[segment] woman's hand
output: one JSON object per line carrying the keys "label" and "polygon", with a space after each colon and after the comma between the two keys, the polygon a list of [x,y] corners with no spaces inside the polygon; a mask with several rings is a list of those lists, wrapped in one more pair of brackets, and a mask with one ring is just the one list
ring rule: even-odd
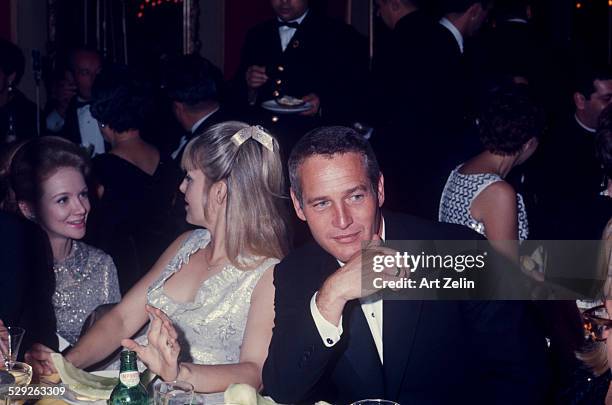
{"label": "woman's hand", "polygon": [[56,352],[44,345],[36,342],[25,354],[25,362],[31,365],[35,376],[48,376],[57,373],[57,371],[54,366],[51,358],[51,354]]}
{"label": "woman's hand", "polygon": [[178,334],[172,325],[172,323],[165,313],[159,309],[146,305],[146,311],[151,315],[151,324],[147,335],[148,341],[148,346],[143,346],[131,339],[123,339],[121,344],[129,350],[135,351],[142,362],[146,364],[150,371],[160,376],[163,380],[168,381],[176,380],[179,371],[178,360],[178,356],[180,352],[180,347],[177,341]]}

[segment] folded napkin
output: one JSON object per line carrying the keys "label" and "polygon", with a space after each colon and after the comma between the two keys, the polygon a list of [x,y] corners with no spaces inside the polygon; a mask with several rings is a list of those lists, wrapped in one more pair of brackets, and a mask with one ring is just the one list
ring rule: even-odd
{"label": "folded napkin", "polygon": [[[224,394],[224,400],[226,404],[239,405],[278,405],[275,401],[269,397],[262,396],[251,386],[247,384],[231,384],[226,390]],[[320,401],[314,405],[331,405],[324,401]]]}

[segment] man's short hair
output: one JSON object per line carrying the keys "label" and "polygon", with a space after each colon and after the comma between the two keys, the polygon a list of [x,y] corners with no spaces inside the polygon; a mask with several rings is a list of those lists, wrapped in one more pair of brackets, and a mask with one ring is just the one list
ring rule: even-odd
{"label": "man's short hair", "polygon": [[574,83],[574,91],[580,93],[588,100],[592,94],[596,92],[594,85],[595,80],[612,80],[612,67],[609,65],[592,65],[584,64],[576,68]]}
{"label": "man's short hair", "polygon": [[331,158],[333,155],[349,153],[358,153],[363,156],[365,169],[374,191],[377,191],[377,186],[380,176],[380,169],[375,155],[368,141],[351,128],[340,126],[331,126],[327,127],[320,127],[309,132],[301,138],[292,150],[289,159],[288,164],[291,187],[300,202],[302,202],[302,197],[301,180],[299,176],[299,168],[307,158],[314,156],[319,155]]}
{"label": "man's short hair", "polygon": [[0,68],[7,76],[16,73],[14,84],[18,83],[23,75],[25,67],[25,59],[23,54],[19,47],[11,42],[6,40],[0,39]]}
{"label": "man's short hair", "polygon": [[465,12],[474,4],[479,3],[486,9],[491,4],[493,0],[441,0],[439,8],[442,14],[461,13]]}
{"label": "man's short hair", "polygon": [[82,53],[85,54],[97,55],[102,63],[102,56],[98,49],[92,45],[84,44],[85,45],[80,45],[73,48],[69,50],[68,57],[68,68],[72,71],[74,71],[76,67],[76,62],[75,62],[77,55]]}
{"label": "man's short hair", "polygon": [[164,72],[163,86],[168,96],[171,100],[183,103],[189,106],[194,107],[202,103],[212,101],[218,101],[219,97],[219,92],[223,79],[222,73],[219,69],[206,59],[196,54],[190,54],[181,56],[169,61]]}

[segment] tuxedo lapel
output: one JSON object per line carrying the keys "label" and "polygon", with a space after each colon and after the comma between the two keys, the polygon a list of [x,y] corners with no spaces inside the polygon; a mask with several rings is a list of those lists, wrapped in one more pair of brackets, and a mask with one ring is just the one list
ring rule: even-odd
{"label": "tuxedo lapel", "polygon": [[279,30],[277,24],[276,25],[276,20],[275,18],[273,22],[271,25],[272,27],[270,31],[270,37],[269,44],[273,44],[272,47],[274,56],[275,55],[281,55],[283,52],[280,36]]}
{"label": "tuxedo lapel", "polygon": [[385,300],[383,306],[383,342],[384,373],[386,385],[385,390],[385,398],[393,400],[398,398],[412,349],[414,339],[421,313],[423,301]]}
{"label": "tuxedo lapel", "polygon": [[[382,367],[374,341],[372,334],[358,299],[347,302],[343,311],[343,337],[340,344],[345,345],[346,349],[343,354],[344,357],[360,380],[351,383],[372,387],[382,396],[384,393],[384,385]],[[321,249],[323,257],[320,267],[321,271],[318,275],[318,289],[325,279],[338,269],[339,265],[336,259]]]}
{"label": "tuxedo lapel", "polygon": [[384,393],[384,383],[383,379],[382,366],[374,341],[359,300],[353,300],[347,304],[343,313],[345,332],[348,336],[347,348],[345,355],[355,372],[361,378],[360,382],[355,381],[355,384],[363,384],[379,391],[381,395]]}

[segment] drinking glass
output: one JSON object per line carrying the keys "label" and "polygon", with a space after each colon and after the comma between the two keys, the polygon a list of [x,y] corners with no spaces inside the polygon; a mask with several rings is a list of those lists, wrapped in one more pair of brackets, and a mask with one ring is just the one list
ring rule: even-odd
{"label": "drinking glass", "polygon": [[32,376],[32,368],[29,364],[22,362],[12,362],[12,361],[3,365],[0,370],[6,371],[13,376],[15,380],[14,384],[20,386],[27,386],[31,382]]}
{"label": "drinking glass", "polygon": [[362,399],[364,400],[357,401],[351,404],[352,405],[401,405],[397,403],[389,400],[379,399]]}
{"label": "drinking glass", "polygon": [[9,327],[0,326],[0,352],[2,356],[0,360],[4,363],[6,369],[6,363],[12,361],[16,361],[21,343],[25,332],[24,328],[8,326]]}
{"label": "drinking glass", "polygon": [[193,403],[194,395],[194,387],[189,383],[181,381],[175,381],[171,382],[162,382],[155,386],[154,393],[154,405],[190,405]]}

